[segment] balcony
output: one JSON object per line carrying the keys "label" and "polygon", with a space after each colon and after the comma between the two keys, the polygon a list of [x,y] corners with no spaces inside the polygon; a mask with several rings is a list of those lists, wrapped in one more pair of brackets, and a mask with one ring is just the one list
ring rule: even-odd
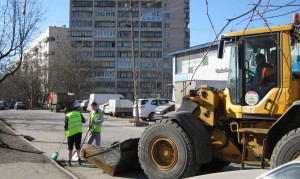
{"label": "balcony", "polygon": [[46,38],[42,41],[45,43],[48,43],[50,41],[55,41],[55,37],[52,37],[48,36],[50,37],[44,37]]}

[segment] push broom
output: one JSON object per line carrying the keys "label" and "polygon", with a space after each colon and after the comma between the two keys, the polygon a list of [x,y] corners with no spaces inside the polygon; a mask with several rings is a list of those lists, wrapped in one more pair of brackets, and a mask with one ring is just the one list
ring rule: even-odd
{"label": "push broom", "polygon": [[52,153],[51,159],[55,160],[56,161],[59,155],[59,153],[58,153],[61,148],[63,143],[64,143],[66,136],[65,136],[61,144],[60,145],[60,146],[57,151],[57,153],[56,151],[53,155]]}

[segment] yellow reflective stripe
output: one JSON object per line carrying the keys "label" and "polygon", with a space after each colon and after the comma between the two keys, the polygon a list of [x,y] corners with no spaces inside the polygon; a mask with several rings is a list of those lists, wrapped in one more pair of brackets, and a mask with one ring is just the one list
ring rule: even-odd
{"label": "yellow reflective stripe", "polygon": [[68,127],[68,130],[75,129],[73,128],[81,127],[81,124],[78,124],[71,127]]}
{"label": "yellow reflective stripe", "polygon": [[82,120],[80,119],[72,120],[71,123],[69,118],[68,124],[70,125],[76,123],[78,123]]}

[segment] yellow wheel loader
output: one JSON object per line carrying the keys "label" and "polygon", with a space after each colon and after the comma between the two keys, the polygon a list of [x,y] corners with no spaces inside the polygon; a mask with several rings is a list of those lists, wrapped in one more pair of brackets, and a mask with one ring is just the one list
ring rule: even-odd
{"label": "yellow wheel loader", "polygon": [[147,176],[154,179],[161,178],[180,178],[193,176],[204,170],[218,170],[232,163],[240,164],[242,170],[245,165],[269,166],[273,168],[292,160],[300,157],[300,27],[296,24],[261,28],[229,33],[221,37],[217,56],[222,57],[225,42],[231,47],[228,83],[226,89],[220,90],[207,86],[202,86],[198,89],[190,91],[188,99],[177,111],[166,114],[163,119],[148,127],[140,139],[138,149],[138,155],[141,166]]}
{"label": "yellow wheel loader", "polygon": [[[154,179],[173,178],[183,178],[198,175],[200,171],[219,170],[227,166],[231,163],[238,163],[243,170],[245,164],[273,168],[292,160],[300,157],[300,30],[299,21],[294,24],[254,29],[230,33],[222,36],[218,50],[218,55],[221,59],[224,52],[224,44],[231,46],[230,51],[230,63],[227,88],[223,90],[208,86],[202,86],[198,89],[191,90],[186,100],[177,111],[168,113],[160,120],[146,128],[138,141],[122,143],[107,150],[102,149],[98,153],[94,152],[84,151],[85,156],[94,156],[99,154],[100,159],[96,159],[97,165],[112,175],[116,174],[125,164],[128,168],[131,163],[136,164],[133,159],[137,157],[131,152],[132,159],[127,158],[130,150],[138,153],[138,159],[141,166],[147,176]],[[109,169],[104,169],[109,165]],[[113,153],[110,151],[119,151]]]}

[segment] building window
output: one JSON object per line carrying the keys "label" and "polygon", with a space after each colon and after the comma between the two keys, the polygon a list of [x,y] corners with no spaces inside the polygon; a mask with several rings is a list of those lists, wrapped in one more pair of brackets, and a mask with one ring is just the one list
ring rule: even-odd
{"label": "building window", "polygon": [[[121,38],[127,38],[131,37],[131,32],[123,31],[122,31],[118,33],[118,37]],[[135,31],[134,33],[134,37],[137,38],[139,37],[138,32],[139,31]]]}
{"label": "building window", "polygon": [[[118,13],[118,17],[125,17],[127,18],[131,17],[131,16],[130,12],[126,11],[119,11]],[[133,17],[139,17],[139,11],[134,11],[133,13]]]}
{"label": "building window", "polygon": [[141,7],[144,8],[161,8],[162,7],[162,3],[160,2],[153,3],[151,2],[142,2]]}
{"label": "building window", "polygon": [[164,38],[170,38],[170,33],[164,33]]}
{"label": "building window", "polygon": [[78,26],[79,27],[91,27],[92,25],[92,21],[72,21],[72,26],[74,27]]}
{"label": "building window", "polygon": [[158,23],[151,23],[151,28],[161,28],[161,22],[156,22]]}
{"label": "building window", "polygon": [[169,19],[170,17],[170,13],[164,13],[164,18]]}
{"label": "building window", "polygon": [[114,17],[115,16],[115,12],[113,11],[97,11],[96,13],[95,11],[95,16],[100,17]]}
{"label": "building window", "polygon": [[170,48],[170,43],[164,43],[164,48]]}
{"label": "building window", "polygon": [[144,38],[161,38],[162,37],[162,33],[160,32],[158,32],[154,31],[156,32],[146,31],[142,31],[141,33],[141,37]]}
{"label": "building window", "polygon": [[72,1],[72,7],[93,7],[93,5],[92,1]]}
{"label": "building window", "polygon": [[92,51],[82,51],[81,54],[83,57],[92,57]]}
{"label": "building window", "polygon": [[133,82],[117,82],[117,87],[120,88],[132,88],[133,86]]}
{"label": "building window", "polygon": [[74,37],[92,37],[92,31],[71,31],[71,36]]}
{"label": "building window", "polygon": [[97,47],[106,47],[104,48],[109,47],[107,48],[115,47],[115,42],[107,42],[99,41],[95,41],[95,42],[94,46]]}
{"label": "building window", "polygon": [[94,57],[115,57],[115,52],[113,51],[95,51],[94,53]]}
{"label": "building window", "polygon": [[103,81],[105,82],[101,81],[97,81],[95,82],[97,87],[111,88],[115,88],[115,82],[107,82]]}
{"label": "building window", "polygon": [[115,72],[113,71],[96,71],[95,73],[95,77],[102,78],[110,78],[115,76]]}
{"label": "building window", "polygon": [[202,66],[207,66],[208,64],[208,57],[207,56],[203,59]]}
{"label": "building window", "polygon": [[106,21],[108,22],[102,21],[95,21],[95,27],[104,27],[111,28],[115,27],[115,22],[111,21]]}
{"label": "building window", "polygon": [[158,11],[142,11],[141,14],[141,21],[161,21],[161,13]]}
{"label": "building window", "polygon": [[95,7],[116,7],[116,2],[114,1],[95,1]]}
{"label": "building window", "polygon": [[170,3],[164,3],[164,7],[165,9],[169,9],[171,7]]}
{"label": "building window", "polygon": [[141,42],[141,44],[140,48],[161,48],[162,44],[161,46],[161,42]]}
{"label": "building window", "polygon": [[97,68],[115,68],[115,62],[113,61],[97,61],[95,62],[94,63],[94,67]]}
{"label": "building window", "polygon": [[161,58],[161,52],[141,52],[141,58]]}
{"label": "building window", "polygon": [[118,61],[118,68],[132,68],[132,61]]}
{"label": "building window", "polygon": [[92,17],[92,11],[72,11],[72,17]]}
{"label": "building window", "polygon": [[102,30],[99,30],[95,31],[95,37],[115,37],[115,31]]}
{"label": "building window", "polygon": [[164,28],[170,28],[170,24],[169,23],[165,23],[164,26]]}
{"label": "building window", "polygon": [[133,77],[132,72],[118,72],[117,74],[117,78],[132,78]]}

